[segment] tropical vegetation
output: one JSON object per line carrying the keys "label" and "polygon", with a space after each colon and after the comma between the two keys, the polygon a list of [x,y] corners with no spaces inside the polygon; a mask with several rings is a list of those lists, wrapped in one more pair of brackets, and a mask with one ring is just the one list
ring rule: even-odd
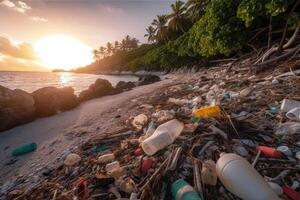
{"label": "tropical vegetation", "polygon": [[171,4],[171,13],[156,16],[152,23],[146,29],[145,36],[149,44],[139,44],[137,39],[126,36],[121,42],[109,43],[104,47],[94,50],[95,62],[84,69],[93,70],[139,70],[143,69],[150,70],[171,70],[177,67],[197,64],[212,59],[217,59],[231,57],[237,57],[242,54],[260,49],[268,51],[267,56],[285,47],[283,44],[286,40],[287,35],[296,37],[299,31],[300,23],[300,12],[299,5],[300,0],[189,0],[186,2],[178,0]]}

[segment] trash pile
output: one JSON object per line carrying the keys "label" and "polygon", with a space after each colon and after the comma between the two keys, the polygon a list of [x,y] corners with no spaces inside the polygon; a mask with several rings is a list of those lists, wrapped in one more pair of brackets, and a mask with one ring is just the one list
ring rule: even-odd
{"label": "trash pile", "polygon": [[33,186],[24,188],[21,184],[6,190],[7,199],[40,199],[67,200],[77,199],[81,200],[92,199],[127,199],[134,200],[143,199],[210,200],[214,199],[223,200],[243,199],[248,200],[276,200],[283,199],[300,200],[300,100],[300,89],[299,78],[292,76],[278,76],[270,75],[262,77],[237,74],[227,77],[219,70],[212,71],[208,70],[200,75],[196,74],[187,80],[176,84],[156,93],[144,104],[140,108],[141,113],[128,119],[124,129],[113,134],[102,135],[69,152],[55,168],[47,168],[43,174],[45,178]]}

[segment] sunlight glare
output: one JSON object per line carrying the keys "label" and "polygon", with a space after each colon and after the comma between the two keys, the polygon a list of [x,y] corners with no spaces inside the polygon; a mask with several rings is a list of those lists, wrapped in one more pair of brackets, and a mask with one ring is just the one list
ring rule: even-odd
{"label": "sunlight glare", "polygon": [[42,65],[48,68],[53,69],[61,69],[68,70],[83,66],[90,64],[93,60],[92,49],[87,46],[69,36],[63,35],[51,35],[53,36],[48,36],[38,41],[33,45],[38,55],[40,61]]}

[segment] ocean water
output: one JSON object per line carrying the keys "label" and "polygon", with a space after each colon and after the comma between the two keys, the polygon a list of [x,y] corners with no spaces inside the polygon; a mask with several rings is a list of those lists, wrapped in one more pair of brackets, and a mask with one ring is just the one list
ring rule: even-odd
{"label": "ocean water", "polygon": [[59,87],[70,86],[74,88],[76,94],[78,94],[82,91],[86,89],[93,83],[94,83],[96,79],[101,78],[108,80],[114,86],[120,81],[134,81],[138,80],[138,77],[129,75],[122,75],[118,76],[114,75],[102,75],[86,74],[82,74],[66,72],[6,72],[2,71],[4,72],[0,72],[0,85],[12,89],[21,89],[30,93],[38,89],[49,86]]}

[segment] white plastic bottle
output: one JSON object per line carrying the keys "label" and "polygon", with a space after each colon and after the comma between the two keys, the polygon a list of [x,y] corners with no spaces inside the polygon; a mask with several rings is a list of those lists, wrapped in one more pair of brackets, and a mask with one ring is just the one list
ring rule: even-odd
{"label": "white plastic bottle", "polygon": [[248,161],[241,157],[237,155],[232,153],[227,154],[223,154],[217,162],[216,167],[217,174],[219,178],[225,187],[231,192],[240,198],[244,200],[281,200],[277,195],[263,178],[253,167]]}
{"label": "white plastic bottle", "polygon": [[158,151],[164,148],[173,143],[175,139],[179,136],[182,131],[184,126],[181,122],[176,119],[173,119],[159,126],[151,136],[142,142],[142,147],[144,152],[148,155],[152,155],[156,153]]}

